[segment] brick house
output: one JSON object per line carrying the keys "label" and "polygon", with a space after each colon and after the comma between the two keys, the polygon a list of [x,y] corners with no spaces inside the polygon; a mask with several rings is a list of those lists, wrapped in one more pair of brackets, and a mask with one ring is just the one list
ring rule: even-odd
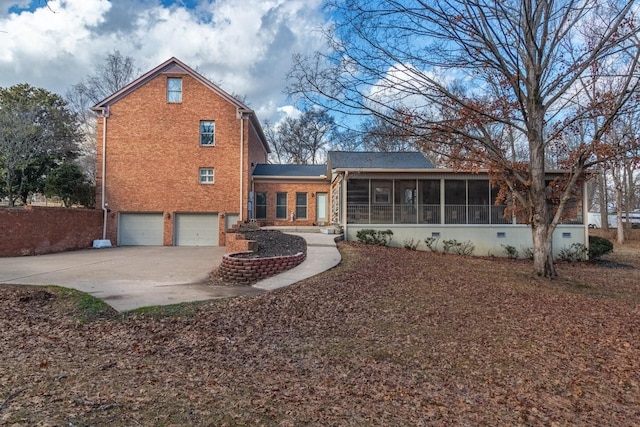
{"label": "brick house", "polygon": [[97,203],[105,212],[104,237],[120,245],[224,245],[224,230],[236,222],[247,219],[252,168],[259,163],[265,163],[270,150],[257,117],[251,109],[175,58],[171,58],[93,107],[98,116],[97,137]]}
{"label": "brick house", "polygon": [[[326,165],[273,165],[267,163],[269,148],[257,117],[253,111],[177,59],[172,58],[92,108],[99,114],[97,138],[97,202],[104,210],[104,237],[120,245],[163,245],[210,246],[225,245],[225,230],[238,222],[251,221],[280,226],[314,226],[335,225],[342,229],[347,240],[355,240],[358,231],[364,229],[391,229],[394,234],[393,245],[402,246],[405,240],[423,241],[428,238],[474,242],[476,255],[502,255],[506,244],[523,250],[532,246],[530,227],[514,218],[504,218],[505,206],[495,205],[496,194],[486,172],[468,173],[434,167],[420,152],[341,152],[329,151]],[[554,238],[556,251],[575,243],[588,244],[583,202],[575,211],[575,216],[557,227]]]}

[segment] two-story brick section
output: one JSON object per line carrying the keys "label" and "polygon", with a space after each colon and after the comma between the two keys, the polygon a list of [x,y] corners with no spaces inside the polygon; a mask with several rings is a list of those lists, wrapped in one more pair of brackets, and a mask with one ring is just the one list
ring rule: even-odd
{"label": "two-story brick section", "polygon": [[257,117],[251,109],[175,58],[171,58],[92,108],[99,114],[97,132],[97,202],[105,211],[105,238],[120,245],[224,245],[224,229],[239,221],[246,220],[251,181],[250,175],[255,165],[266,162],[269,148]]}

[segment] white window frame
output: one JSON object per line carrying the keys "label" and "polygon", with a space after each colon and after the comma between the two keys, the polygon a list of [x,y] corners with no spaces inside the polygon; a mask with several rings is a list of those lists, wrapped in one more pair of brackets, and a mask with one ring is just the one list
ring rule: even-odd
{"label": "white window frame", "polygon": [[[182,78],[176,77],[167,77],[167,103],[182,103],[182,93],[183,91]],[[171,82],[179,82],[179,89],[175,88],[172,88]]]}
{"label": "white window frame", "polygon": [[[215,146],[215,121],[213,120],[201,120],[200,123],[199,133],[200,143],[199,141],[200,146],[207,147],[211,147]],[[203,130],[203,124],[204,124],[209,122],[212,126],[212,128],[211,132],[210,132]],[[203,136],[207,135],[206,136],[210,135],[211,137],[211,143],[203,143]]]}
{"label": "white window frame", "polygon": [[199,170],[199,183],[202,184],[208,185],[209,184],[214,184],[215,180],[215,172],[214,168],[210,167],[201,167]]}
{"label": "white window frame", "polygon": [[386,205],[391,204],[391,187],[374,187],[374,204],[384,204]]}
{"label": "white window frame", "polygon": [[[296,209],[295,213],[296,215],[296,219],[307,219],[308,211],[308,193],[304,192],[297,192],[296,195]],[[304,199],[304,204],[300,204],[300,199],[303,195]],[[304,216],[300,215],[301,211],[304,210]]]}
{"label": "white window frame", "polygon": [[[287,219],[288,197],[288,193],[286,192],[277,192],[276,195],[276,213],[275,218],[278,220],[282,220]],[[281,208],[284,207],[284,213],[283,217],[278,215],[279,208]],[[278,203],[280,201],[279,199],[279,195],[284,195],[284,204]]]}

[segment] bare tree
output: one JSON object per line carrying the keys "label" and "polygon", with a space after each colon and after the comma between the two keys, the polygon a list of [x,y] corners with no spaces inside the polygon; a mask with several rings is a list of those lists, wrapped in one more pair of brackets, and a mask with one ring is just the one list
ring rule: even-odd
{"label": "bare tree", "polygon": [[104,62],[96,66],[93,73],[89,75],[81,82],[72,86],[67,92],[66,97],[72,109],[78,114],[79,124],[85,136],[80,146],[81,156],[80,161],[81,165],[91,180],[95,182],[95,159],[96,151],[95,147],[96,123],[96,116],[90,108],[117,91],[121,89],[136,78],[139,73],[135,66],[134,59],[128,56],[123,56],[117,49],[105,56]]}
{"label": "bare tree", "polygon": [[[428,151],[445,154],[457,168],[488,168],[493,179],[510,191],[531,227],[534,252],[534,272],[547,278],[557,276],[552,254],[553,233],[586,170],[603,160],[593,153],[613,120],[633,101],[633,95],[638,89],[639,27],[634,14],[633,3],[621,0],[547,1],[523,0],[439,0],[377,1],[346,0],[333,4],[336,25],[327,31],[328,51],[307,57],[296,54],[290,76],[289,93],[302,95],[312,102],[348,114],[369,111],[420,137]],[[557,205],[552,210],[548,205],[546,156],[550,147],[563,144],[575,125],[597,116],[600,124],[584,143],[563,151],[562,165],[567,174],[555,185]],[[611,75],[598,74],[600,79],[617,79],[620,90],[590,102],[583,92],[579,79],[587,79],[594,71],[594,64],[617,63],[617,72]],[[508,138],[509,133],[524,141],[527,149],[525,161],[515,161]]]}
{"label": "bare tree", "polygon": [[336,131],[336,126],[332,117],[324,110],[311,109],[305,112],[298,118],[288,117],[276,126],[266,123],[265,128],[265,134],[275,154],[271,161],[281,163],[308,164],[317,164],[323,162],[330,137]]}

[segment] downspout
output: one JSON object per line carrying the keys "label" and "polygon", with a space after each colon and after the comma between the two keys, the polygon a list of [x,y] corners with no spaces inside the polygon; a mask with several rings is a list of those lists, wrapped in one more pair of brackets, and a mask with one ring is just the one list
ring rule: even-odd
{"label": "downspout", "polygon": [[243,220],[243,188],[244,168],[244,121],[245,117],[243,112],[239,112],[240,124],[240,187],[239,210],[239,221],[242,222]]}
{"label": "downspout", "polygon": [[342,182],[341,195],[342,212],[343,230],[343,239],[348,242],[348,229],[347,212],[348,208],[347,203],[347,185],[349,173],[348,170],[344,172],[344,177]]}
{"label": "downspout", "polygon": [[[589,250],[589,231],[588,222],[589,203],[587,189],[587,180],[586,175],[582,187],[583,200],[582,209],[583,228],[584,238],[584,244]],[[588,251],[587,256],[588,258]]]}
{"label": "downspout", "polygon": [[108,107],[104,107],[102,110],[103,125],[102,146],[101,176],[101,205],[103,212],[103,230],[102,239],[106,241],[108,211],[107,206],[105,202],[106,180],[106,147],[107,125],[107,120],[109,113]]}

